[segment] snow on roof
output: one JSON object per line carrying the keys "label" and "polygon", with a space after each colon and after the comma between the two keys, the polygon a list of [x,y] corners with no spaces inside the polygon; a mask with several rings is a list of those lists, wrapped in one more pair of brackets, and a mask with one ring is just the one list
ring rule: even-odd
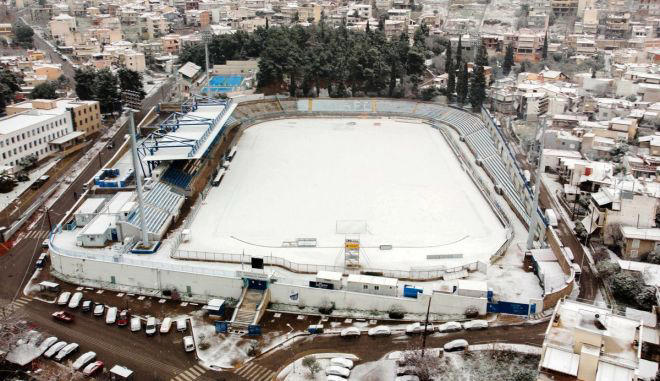
{"label": "snow on roof", "polygon": [[31,342],[19,344],[6,354],[5,360],[11,363],[16,364],[20,366],[25,366],[30,363],[41,355],[40,349]]}
{"label": "snow on roof", "polygon": [[543,360],[542,367],[559,372],[564,374],[568,374],[573,376],[577,376],[577,374],[580,356],[566,349],[563,349],[551,347],[547,347],[545,353]]}
{"label": "snow on roof", "polygon": [[106,200],[105,198],[99,197],[91,198],[86,199],[76,212],[77,213],[85,214],[89,214],[96,213]]}
{"label": "snow on roof", "polygon": [[[626,307],[625,316],[634,320],[642,321],[643,325],[651,328],[655,328],[657,324],[657,318],[655,313],[648,312],[635,309],[628,307]],[[655,344],[659,344],[656,341]]]}
{"label": "snow on roof", "polygon": [[634,378],[635,371],[632,369],[612,364],[602,361],[598,361],[598,368],[596,376],[596,381],[610,381],[629,380],[633,380]]}
{"label": "snow on roof", "polygon": [[394,278],[391,278],[375,276],[356,274],[349,274],[347,281],[349,283],[360,283],[367,284],[388,286],[392,286],[396,287],[398,283],[398,279]]}
{"label": "snow on roof", "polygon": [[600,206],[610,203],[613,201],[612,195],[608,192],[600,191],[599,192],[593,193],[592,196],[593,200]]}
{"label": "snow on roof", "polygon": [[116,216],[104,214],[98,215],[87,224],[85,226],[80,233],[86,235],[100,235],[105,234],[108,229],[115,224],[116,220]]}
{"label": "snow on roof", "polygon": [[337,272],[327,271],[322,270],[317,273],[316,278],[319,279],[330,280],[337,281],[341,281],[343,275],[341,272]]}
{"label": "snow on roof", "polygon": [[485,281],[473,280],[458,280],[458,289],[461,290],[470,290],[487,292],[488,290],[487,282]]}
{"label": "snow on roof", "polygon": [[105,211],[108,213],[116,213],[120,212],[123,206],[128,202],[132,200],[134,196],[134,192],[117,192],[112,198],[106,205]]}
{"label": "snow on roof", "polygon": [[656,241],[660,241],[660,228],[638,228],[630,226],[622,226],[621,229],[624,238],[630,239],[634,239]]}
{"label": "snow on roof", "polygon": [[547,156],[570,157],[578,159],[581,159],[582,157],[581,153],[579,151],[571,150],[549,149],[544,149],[543,152],[543,156]]}
{"label": "snow on roof", "polygon": [[201,67],[191,62],[188,62],[182,66],[178,71],[181,74],[189,78],[193,78],[201,69]]}
{"label": "snow on roof", "polygon": [[65,143],[75,139],[84,135],[84,131],[74,131],[70,133],[61,137],[50,141],[49,144],[53,144],[57,145]]}
{"label": "snow on roof", "polygon": [[111,373],[124,377],[128,377],[132,375],[133,371],[125,367],[119,365],[115,365],[114,367],[110,369],[110,373]]}

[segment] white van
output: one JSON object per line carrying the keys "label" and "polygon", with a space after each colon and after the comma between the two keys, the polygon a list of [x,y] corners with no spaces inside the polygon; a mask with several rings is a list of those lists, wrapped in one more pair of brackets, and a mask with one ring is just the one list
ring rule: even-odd
{"label": "white van", "polygon": [[148,317],[145,329],[145,333],[149,336],[155,335],[156,331],[156,321],[155,317]]}
{"label": "white van", "polygon": [[79,308],[78,307],[83,296],[82,292],[77,292],[73,294],[73,295],[70,299],[68,304],[68,308],[73,309]]}
{"label": "white van", "polygon": [[190,352],[194,351],[195,347],[194,341],[192,337],[193,336],[185,336],[183,339],[183,343],[185,352]]}
{"label": "white van", "polygon": [[69,292],[65,292],[61,293],[57,301],[57,304],[60,305],[66,305],[68,302],[71,296],[71,293]]}
{"label": "white van", "polygon": [[168,333],[171,327],[172,321],[173,320],[169,317],[167,317],[163,319],[163,320],[160,327],[160,332],[161,334]]}
{"label": "white van", "polygon": [[176,328],[178,332],[185,332],[187,329],[187,319],[185,318],[181,318],[176,321]]}
{"label": "white van", "polygon": [[116,322],[117,314],[118,310],[117,307],[109,307],[106,314],[106,324],[113,324]]}

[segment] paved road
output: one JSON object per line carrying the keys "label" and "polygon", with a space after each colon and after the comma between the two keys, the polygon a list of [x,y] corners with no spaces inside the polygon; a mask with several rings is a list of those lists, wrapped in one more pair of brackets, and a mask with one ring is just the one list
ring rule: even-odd
{"label": "paved road", "polygon": [[[421,345],[421,335],[409,336],[401,335],[384,338],[374,338],[363,335],[358,338],[347,339],[336,336],[316,336],[311,340],[307,339],[299,340],[283,349],[265,356],[245,366],[243,371],[239,370],[237,373],[247,375],[258,374],[256,370],[249,372],[250,369],[266,368],[275,374],[285,366],[294,360],[313,353],[330,352],[352,353],[359,357],[361,362],[373,361],[381,358],[391,351],[409,349],[411,345]],[[427,337],[427,347],[441,347],[449,341],[460,338],[466,339],[470,344],[500,342],[538,345],[542,344],[548,322],[541,323],[496,327],[481,331],[463,332],[444,334],[437,334]],[[253,377],[249,381],[263,381],[258,377]]]}
{"label": "paved road", "polygon": [[44,51],[48,56],[52,63],[58,64],[62,65],[63,74],[73,81],[75,69],[69,60],[65,61],[55,49],[50,45],[46,41],[41,35],[42,31],[36,30],[33,39],[35,48]]}
{"label": "paved road", "polygon": [[[571,229],[563,219],[560,219],[558,229],[556,229],[558,235],[563,244],[569,247],[574,254],[575,262],[580,265],[582,270],[579,283],[580,287],[578,298],[590,301],[595,299],[598,289],[598,280],[591,270],[589,264],[589,260],[584,252],[583,248],[574,234]],[[541,205],[544,209],[551,207],[555,210],[562,207],[552,202],[547,190],[544,185],[542,186],[539,200]]]}

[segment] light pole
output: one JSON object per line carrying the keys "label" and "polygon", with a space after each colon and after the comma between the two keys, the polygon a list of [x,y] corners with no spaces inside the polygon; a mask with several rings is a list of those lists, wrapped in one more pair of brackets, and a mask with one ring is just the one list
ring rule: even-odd
{"label": "light pole", "polygon": [[534,195],[533,196],[532,208],[530,212],[530,218],[527,242],[526,246],[528,250],[533,248],[535,228],[537,219],[540,189],[541,179],[541,175],[543,171],[542,165],[544,144],[544,135],[546,124],[545,116],[540,123],[541,133],[538,160],[535,183]]}

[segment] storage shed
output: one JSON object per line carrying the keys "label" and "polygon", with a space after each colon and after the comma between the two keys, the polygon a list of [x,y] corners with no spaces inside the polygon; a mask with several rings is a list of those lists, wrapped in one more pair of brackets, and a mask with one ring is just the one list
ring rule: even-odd
{"label": "storage shed", "polygon": [[81,227],[84,226],[92,220],[98,213],[102,208],[106,200],[105,198],[97,197],[95,198],[89,198],[83,202],[77,210],[74,215],[77,227]]}
{"label": "storage shed", "polygon": [[355,274],[348,275],[347,286],[348,291],[365,293],[388,296],[397,296],[398,279],[394,278]]}
{"label": "storage shed", "polygon": [[337,290],[342,288],[342,280],[343,274],[340,272],[323,271],[319,271],[316,277],[316,281],[310,282],[310,286],[313,287],[328,289],[333,289]]}
{"label": "storage shed", "polygon": [[481,297],[486,298],[488,294],[487,282],[483,281],[469,280],[458,280],[457,294],[462,296],[475,297]]}

